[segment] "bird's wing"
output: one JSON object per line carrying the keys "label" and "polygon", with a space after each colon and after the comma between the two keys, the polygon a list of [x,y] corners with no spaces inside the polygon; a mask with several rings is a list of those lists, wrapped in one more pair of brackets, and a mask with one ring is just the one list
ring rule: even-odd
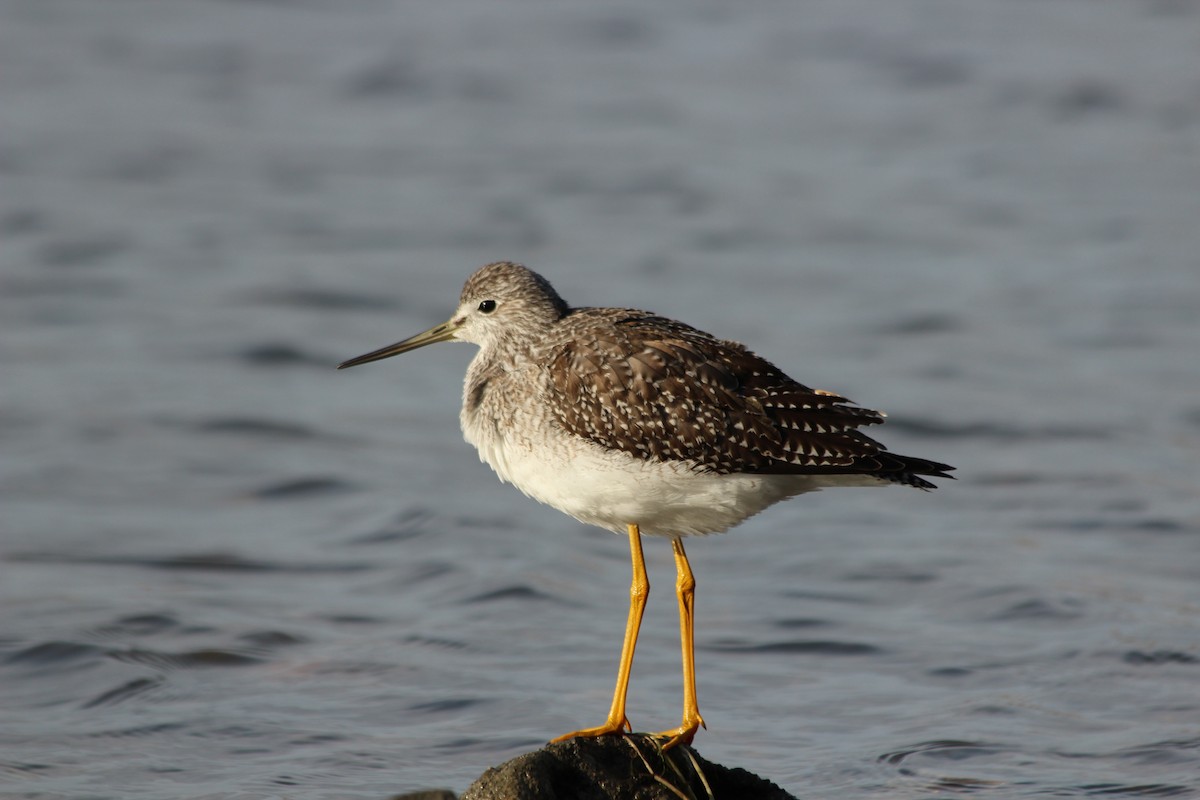
{"label": "bird's wing", "polygon": [[769,362],[736,343],[719,340],[684,324],[640,312],[614,317],[610,326],[580,325],[575,336],[558,347],[548,366],[557,421],[569,432],[606,447],[649,460],[684,462],[697,469],[719,473],[807,474],[850,473],[883,474],[904,469],[884,447],[857,429],[883,421],[882,413],[852,405],[846,398],[799,384]]}

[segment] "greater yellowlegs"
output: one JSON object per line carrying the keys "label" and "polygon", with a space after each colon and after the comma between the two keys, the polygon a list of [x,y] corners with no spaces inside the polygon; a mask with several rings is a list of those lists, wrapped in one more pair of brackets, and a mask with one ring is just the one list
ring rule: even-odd
{"label": "greater yellowlegs", "polygon": [[802,385],[739,343],[722,340],[677,321],[635,309],[569,307],[544,278],[520,264],[500,261],[480,268],[465,282],[456,311],[448,321],[415,336],[340,364],[340,369],[391,357],[438,341],[466,341],[480,346],[466,373],[460,421],[465,437],[500,477],[528,495],[583,522],[629,535],[633,571],[630,606],[615,691],[606,723],[557,738],[601,736],[631,729],[624,710],[631,666],[649,586],[642,551],[641,535],[669,538],[676,563],[683,671],[683,713],[680,727],[660,733],[667,747],[690,742],[703,722],[697,705],[693,648],[694,580],[681,537],[722,532],[783,499],[827,487],[899,484],[928,490],[935,486],[920,476],[948,477],[949,465],[891,453],[858,429],[884,421],[883,413],[856,406],[842,396]]}

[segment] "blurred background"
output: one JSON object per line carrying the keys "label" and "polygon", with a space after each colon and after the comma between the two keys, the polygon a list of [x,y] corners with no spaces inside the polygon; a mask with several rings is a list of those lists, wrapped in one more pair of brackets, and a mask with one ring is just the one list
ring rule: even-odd
{"label": "blurred background", "polygon": [[[887,797],[1195,796],[1200,790],[1200,491],[1200,7],[1186,0],[911,0],[580,2],[343,0],[0,0],[0,794],[6,797],[381,797],[427,787],[462,789],[486,768],[604,716],[627,608],[627,546],[504,487],[460,438],[456,413],[470,346],[441,346],[340,374],[335,364],[445,320],[468,273],[489,260],[518,259],[544,274],[572,304],[644,307],[749,345],[798,379],[891,414],[878,436],[896,451],[956,464],[960,479],[933,492],[836,490],[781,504],[730,533],[688,545],[696,573],[702,754],[768,776],[798,796]],[[680,685],[670,548],[648,542],[652,595],[633,677],[630,716],[640,731],[677,725]]]}

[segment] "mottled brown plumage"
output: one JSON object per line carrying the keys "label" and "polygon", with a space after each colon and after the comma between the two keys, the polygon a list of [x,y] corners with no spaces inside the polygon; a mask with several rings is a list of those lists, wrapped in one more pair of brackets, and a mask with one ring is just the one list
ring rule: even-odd
{"label": "mottled brown plumage", "polygon": [[769,362],[734,341],[724,341],[682,323],[645,312],[630,309],[584,308],[567,311],[558,322],[563,342],[548,352],[547,367],[555,394],[547,398],[559,422],[569,433],[640,458],[686,462],[697,470],[719,473],[790,474],[866,474],[924,489],[935,486],[918,475],[946,476],[947,465],[893,454],[858,428],[883,422],[883,413],[850,404],[845,397],[799,384]]}

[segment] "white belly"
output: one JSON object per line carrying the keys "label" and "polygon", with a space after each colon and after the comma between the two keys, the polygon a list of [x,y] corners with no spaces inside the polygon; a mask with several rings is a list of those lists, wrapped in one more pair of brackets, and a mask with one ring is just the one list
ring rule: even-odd
{"label": "white belly", "polygon": [[580,437],[546,437],[549,441],[513,443],[499,436],[473,436],[479,432],[465,429],[465,436],[478,450],[481,458],[503,479],[538,501],[562,511],[580,521],[623,534],[628,524],[638,524],[643,534],[671,537],[722,532],[787,497],[833,485],[878,485],[880,481],[862,476],[815,476],[738,474],[722,475],[693,471],[683,464],[646,460],[618,451],[607,450]]}

